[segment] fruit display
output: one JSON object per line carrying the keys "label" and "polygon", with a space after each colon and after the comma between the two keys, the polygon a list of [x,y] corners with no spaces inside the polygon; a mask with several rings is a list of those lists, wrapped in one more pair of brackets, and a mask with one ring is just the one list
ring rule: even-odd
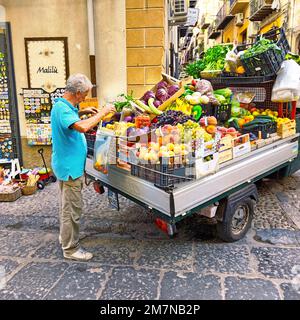
{"label": "fruit display", "polygon": [[176,125],[180,123],[182,123],[181,124],[186,122],[189,120],[194,120],[193,117],[187,115],[181,111],[172,110],[168,110],[161,115],[157,117],[153,122],[152,120],[152,127],[157,128],[166,124]]}
{"label": "fruit display", "polygon": [[[181,168],[189,168],[191,175],[200,177],[216,172],[218,163],[223,163],[248,152],[262,144],[256,143],[264,139],[272,138],[279,139],[294,133],[295,127],[290,124],[290,119],[278,117],[278,111],[262,108],[253,102],[254,94],[243,90],[239,92],[234,88],[222,88],[214,90],[210,81],[203,79],[194,79],[181,86],[163,80],[156,84],[153,89],[146,92],[140,100],[134,99],[132,95],[120,95],[114,104],[118,112],[102,125],[107,129],[112,130],[118,138],[117,152],[119,159],[135,169],[130,173],[146,179],[154,174],[160,174],[161,165],[167,165],[171,167],[176,163]],[[104,161],[97,159],[96,166],[100,171],[107,172],[107,167],[103,165]],[[168,175],[172,175],[173,169],[162,173],[162,180]],[[198,174],[196,174],[195,167],[196,160],[198,160]],[[159,108],[167,102],[167,107]],[[226,113],[224,117],[218,110]],[[180,175],[185,176],[184,170]],[[147,173],[147,169],[152,170]]]}

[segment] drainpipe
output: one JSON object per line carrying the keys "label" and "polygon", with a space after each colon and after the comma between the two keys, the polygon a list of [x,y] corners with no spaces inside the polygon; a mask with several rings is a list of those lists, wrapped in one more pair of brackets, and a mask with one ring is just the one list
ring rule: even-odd
{"label": "drainpipe", "polygon": [[91,81],[94,86],[92,90],[92,97],[96,97],[97,96],[96,75],[96,71],[95,50],[95,38],[94,17],[94,1],[92,0],[87,0],[87,5],[88,25],[88,29],[89,47],[89,51],[90,71]]}

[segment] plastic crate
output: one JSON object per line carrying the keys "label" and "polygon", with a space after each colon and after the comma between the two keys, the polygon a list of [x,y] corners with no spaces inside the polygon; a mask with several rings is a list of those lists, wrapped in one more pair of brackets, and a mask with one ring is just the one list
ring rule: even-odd
{"label": "plastic crate", "polygon": [[256,41],[258,41],[260,37],[266,38],[266,39],[274,41],[276,44],[281,50],[281,54],[283,59],[285,59],[285,55],[291,50],[289,43],[287,39],[284,31],[283,28],[276,28],[274,29],[269,31],[256,37]]}
{"label": "plastic crate", "polygon": [[242,56],[241,61],[246,71],[246,74],[250,76],[270,76],[275,75],[280,68],[282,63],[284,60],[280,52],[273,48],[271,48],[263,52],[250,57],[246,58]]}
{"label": "plastic crate", "polygon": [[231,104],[224,105],[218,106],[213,106],[212,104],[202,105],[202,117],[207,116],[215,116],[220,124],[222,124],[226,122],[231,116]]}
{"label": "plastic crate", "polygon": [[[253,101],[256,105],[257,107],[261,108],[274,110],[278,111],[278,104],[271,101],[272,90],[274,83],[274,76],[272,81],[263,82],[249,83],[237,83],[233,80],[232,82],[228,80],[226,86],[230,88],[233,92],[233,93],[240,92],[251,92],[255,93],[255,97]],[[217,83],[213,85],[215,90],[224,88],[224,84],[219,84]]]}
{"label": "plastic crate", "polygon": [[290,47],[285,35],[283,28],[276,28],[266,33],[259,35],[256,39],[257,42],[261,37],[271,40],[276,44],[280,51],[276,50],[275,48],[271,48],[262,53],[257,54],[251,57],[245,58],[242,54],[241,58],[241,62],[246,71],[246,75],[251,76],[270,76],[275,75],[280,68],[282,63],[285,59],[286,54],[290,51]]}
{"label": "plastic crate", "polygon": [[[169,158],[160,158],[159,163],[155,164],[143,163],[139,162],[135,163],[131,163],[131,175],[135,176],[153,183],[156,186],[163,189],[168,189],[173,188],[177,184],[195,179],[194,175],[190,175],[191,169],[195,166],[194,162],[188,165],[180,163],[177,164],[175,161],[170,164],[169,162]],[[164,162],[167,161],[167,163]]]}
{"label": "plastic crate", "polygon": [[96,138],[96,135],[95,134],[85,133],[85,135],[87,143],[87,152],[88,156],[93,157],[94,155],[94,146]]}
{"label": "plastic crate", "polygon": [[275,80],[275,75],[261,76],[253,76],[241,75],[233,73],[229,73],[223,72],[221,76],[217,78],[212,79],[211,82],[213,85],[217,84],[228,86],[228,83],[233,84],[255,84],[262,83],[270,81]]}
{"label": "plastic crate", "polygon": [[251,133],[255,134],[256,137],[259,137],[259,132],[261,132],[261,137],[262,139],[266,139],[270,137],[271,135],[272,134],[277,132],[277,123],[275,122],[271,122],[267,123],[258,125],[257,126],[254,130],[253,128],[251,129],[243,128],[242,131],[243,134]]}
{"label": "plastic crate", "polygon": [[214,116],[217,118],[218,122],[218,123],[223,124],[228,120],[231,118],[231,104],[227,104],[227,105],[216,106],[214,109]]}

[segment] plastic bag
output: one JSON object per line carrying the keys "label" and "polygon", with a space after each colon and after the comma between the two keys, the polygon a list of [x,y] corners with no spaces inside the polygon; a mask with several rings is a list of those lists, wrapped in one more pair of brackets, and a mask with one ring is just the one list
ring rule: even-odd
{"label": "plastic bag", "polygon": [[277,77],[272,90],[272,95],[271,100],[274,102],[285,102],[298,100],[300,95],[300,67],[295,61],[291,60],[283,61],[281,68],[278,73]]}
{"label": "plastic bag", "polygon": [[[236,70],[238,66],[238,57],[236,53],[235,52],[235,47],[234,49],[228,52],[227,53],[225,58],[226,66],[226,72],[229,69],[229,71],[234,73]],[[228,69],[227,68],[228,66]]]}
{"label": "plastic bag", "polygon": [[204,79],[200,79],[202,80],[197,81],[195,88],[196,88],[196,91],[201,93],[201,95],[204,95],[208,93],[212,93],[213,92],[213,88],[210,81]]}
{"label": "plastic bag", "polygon": [[94,149],[94,168],[99,171],[105,174],[108,174],[108,168],[109,164],[115,164],[116,162],[116,139],[112,130],[108,130],[103,128],[99,130],[98,130],[96,135],[96,139]]}

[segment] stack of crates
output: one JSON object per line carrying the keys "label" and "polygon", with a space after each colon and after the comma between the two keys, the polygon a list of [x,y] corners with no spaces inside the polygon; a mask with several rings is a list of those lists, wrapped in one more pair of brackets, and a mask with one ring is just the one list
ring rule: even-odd
{"label": "stack of crates", "polygon": [[219,164],[223,163],[227,161],[232,160],[233,156],[232,149],[232,137],[230,136],[225,136],[220,140],[219,149]]}
{"label": "stack of crates", "polygon": [[296,122],[295,120],[291,120],[288,122],[278,124],[277,133],[281,138],[285,138],[296,134]]}

